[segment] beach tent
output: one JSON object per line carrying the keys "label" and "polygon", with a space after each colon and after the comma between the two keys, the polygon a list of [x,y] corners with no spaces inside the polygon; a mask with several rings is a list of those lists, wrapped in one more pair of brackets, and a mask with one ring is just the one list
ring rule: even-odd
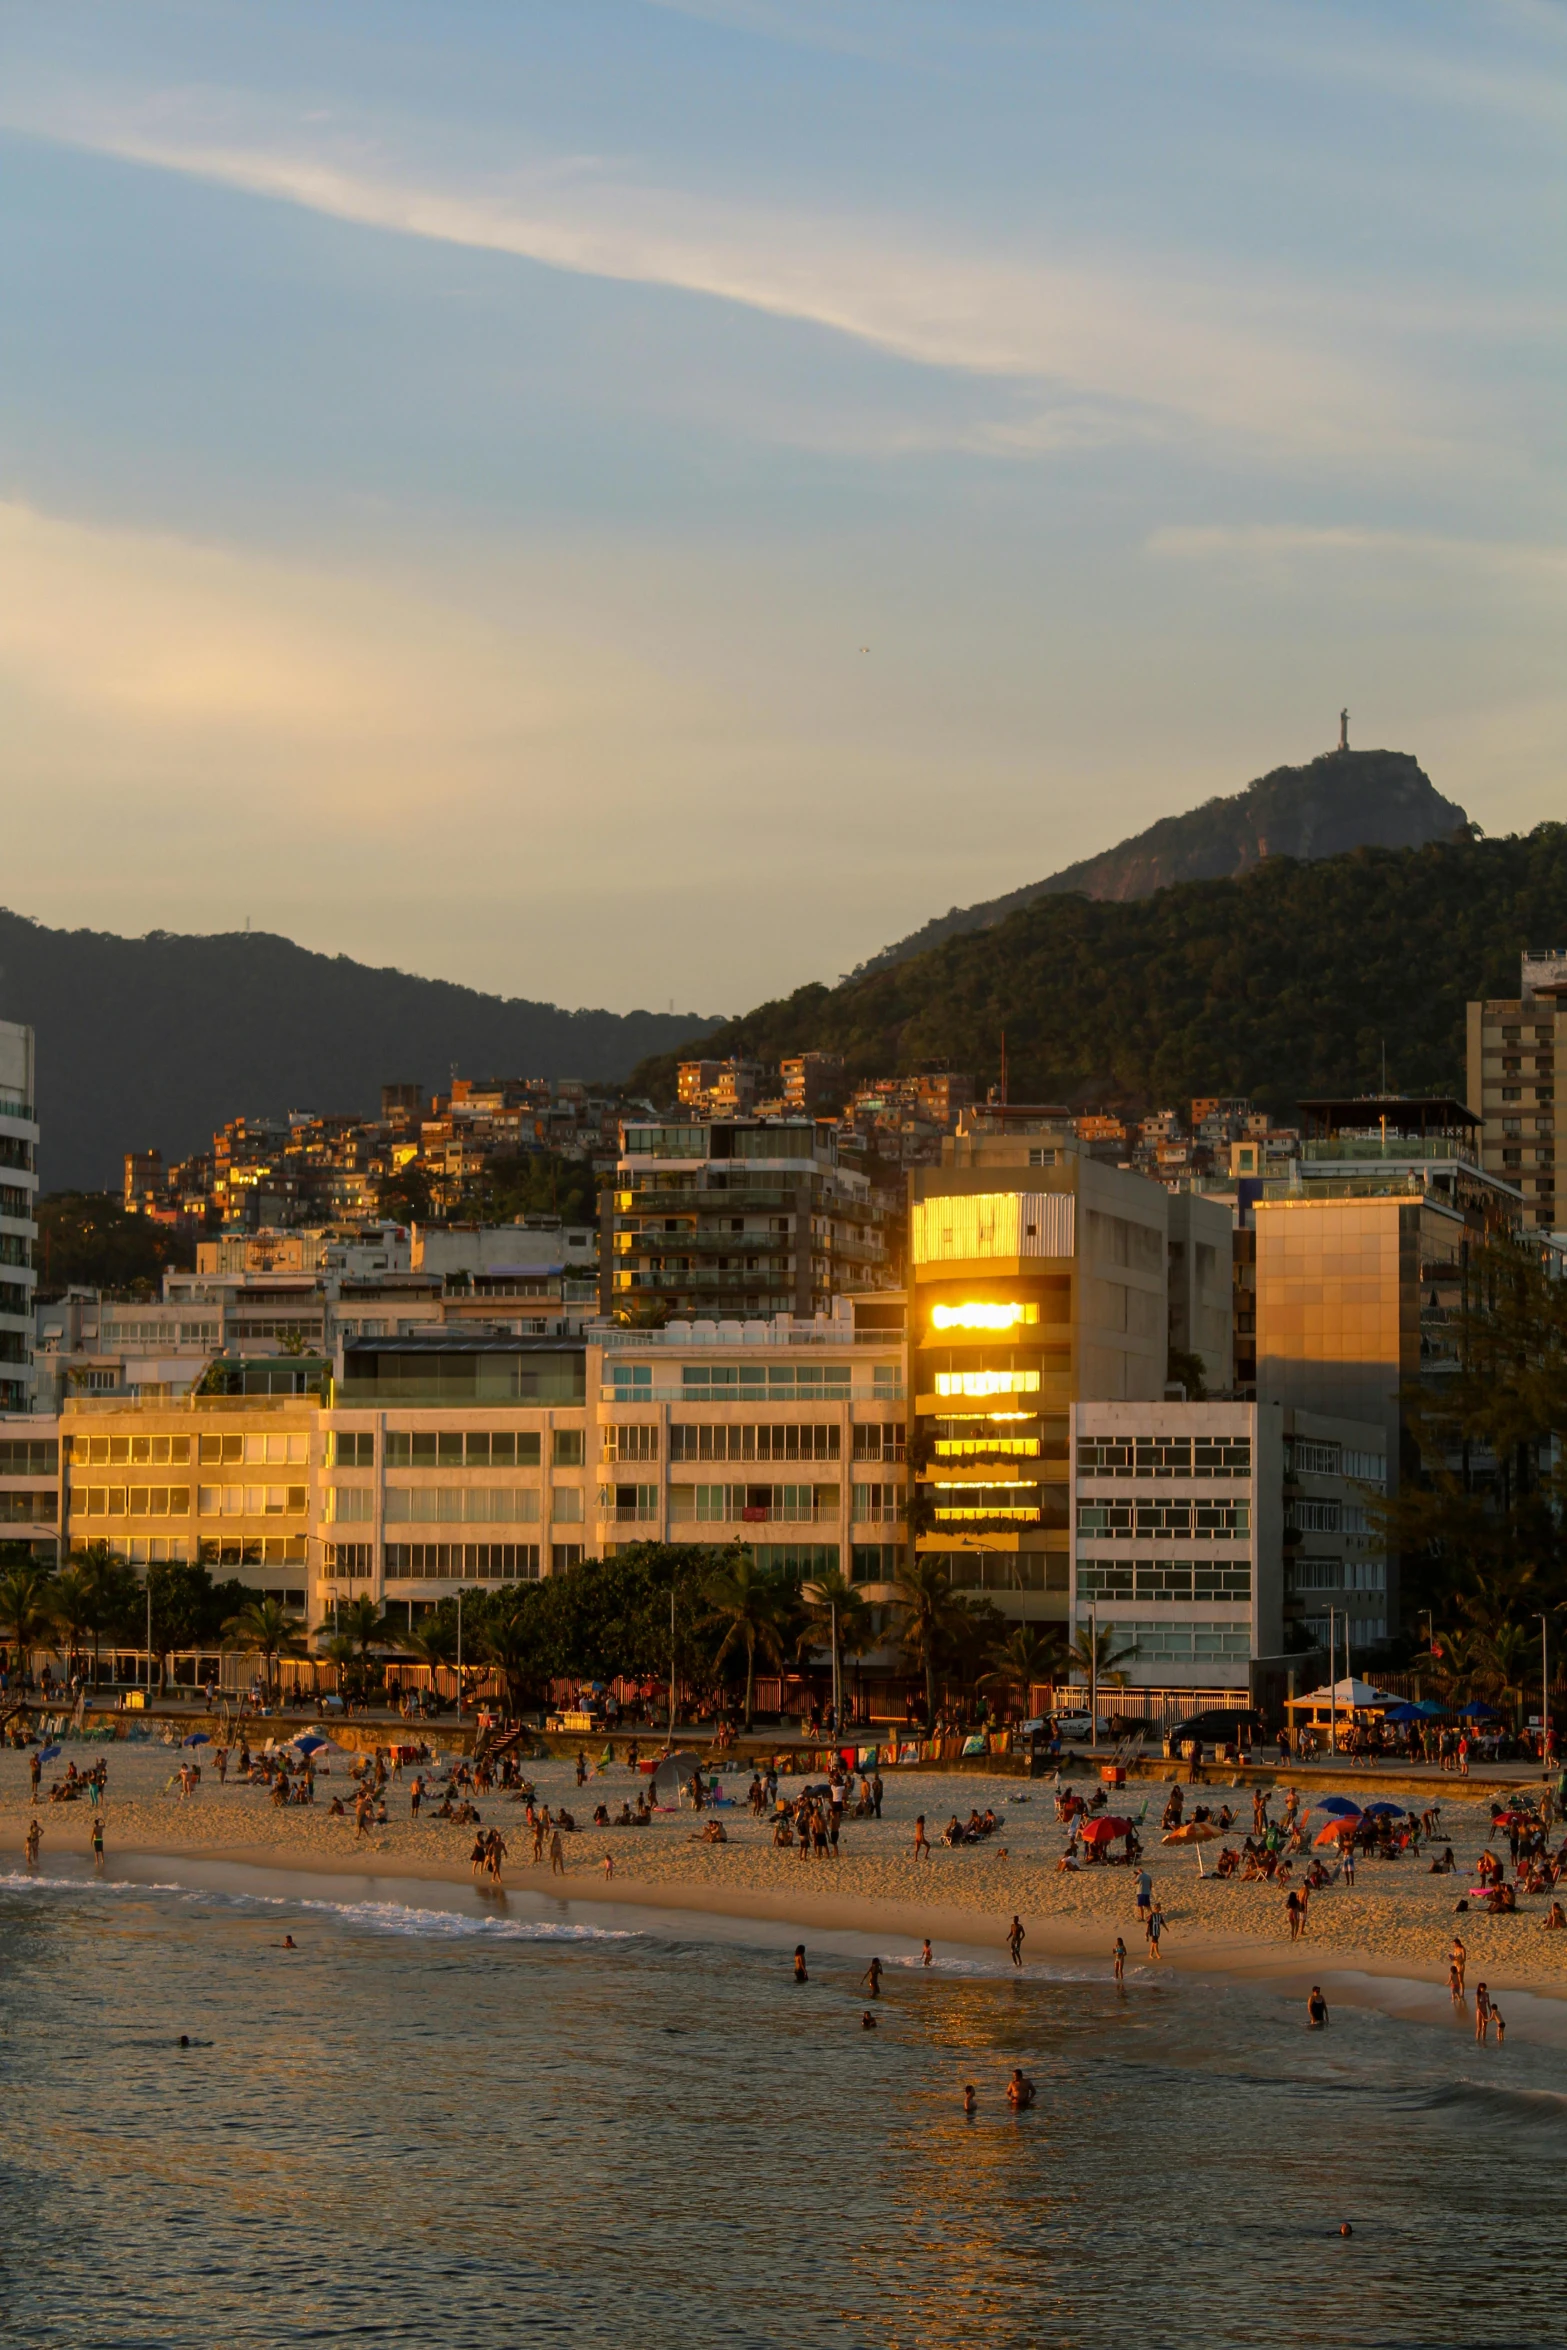
{"label": "beach tent", "polygon": [[652,1777],[653,1800],[661,1807],[678,1808],[694,1774],[700,1767],[700,1757],[693,1751],[681,1750],[664,1757],[658,1763]]}
{"label": "beach tent", "polygon": [[1286,1706],[1293,1708],[1331,1709],[1338,1712],[1379,1708],[1395,1702],[1384,1693],[1357,1677],[1347,1676],[1306,1695],[1287,1699]]}

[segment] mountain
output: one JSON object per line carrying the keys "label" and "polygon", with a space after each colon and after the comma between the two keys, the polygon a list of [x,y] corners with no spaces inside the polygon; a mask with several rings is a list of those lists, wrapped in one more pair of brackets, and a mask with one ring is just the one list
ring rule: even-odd
{"label": "mountain", "polygon": [[640,1058],[699,1035],[706,1023],[700,1015],[569,1011],[311,952],[280,936],[262,933],[126,938],[86,930],[66,932],[0,909],[0,1017],[28,1022],[36,1029],[42,1175],[45,1189],[119,1187],[125,1150],[160,1145],[166,1157],[187,1155],[233,1116],[304,1109],[374,1113],[385,1082],[414,1081],[445,1090],[454,1066],[461,1074],[622,1079]]}
{"label": "mountain", "polygon": [[[996,1081],[1004,1031],[1011,1098],[1138,1114],[1203,1093],[1248,1095],[1276,1114],[1291,1112],[1301,1097],[1377,1086],[1385,1043],[1389,1084],[1399,1091],[1465,1094],[1466,1001],[1517,992],[1521,948],[1567,937],[1567,824],[1546,823],[1525,837],[1449,840],[1403,850],[1369,848],[1311,863],[1271,855],[1238,878],[1191,881],[1127,902],[1046,895],[989,928],[838,985],[807,987],[704,1036],[704,1055],[747,1054],[768,1062],[812,1048],[842,1053],[854,1078],[909,1073],[924,1064],[973,1072],[983,1086]],[[665,1100],[673,1091],[674,1057],[636,1071],[633,1084]]]}
{"label": "mountain", "polygon": [[875,971],[941,944],[947,938],[987,928],[1041,896],[1073,893],[1119,902],[1142,898],[1180,882],[1238,875],[1271,856],[1323,859],[1363,846],[1406,848],[1453,837],[1469,826],[1464,810],[1439,793],[1409,753],[1369,750],[1330,752],[1303,766],[1277,768],[1234,795],[1214,798],[1185,814],[1162,819],[1143,832],[1044,880],[966,909],[953,909],[860,966],[860,972]]}

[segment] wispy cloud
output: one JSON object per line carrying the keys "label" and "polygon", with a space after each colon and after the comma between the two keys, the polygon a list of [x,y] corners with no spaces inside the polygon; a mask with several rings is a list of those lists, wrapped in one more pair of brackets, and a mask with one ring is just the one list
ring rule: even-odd
{"label": "wispy cloud", "polygon": [[[1137,261],[966,250],[917,223],[767,208],[635,182],[581,158],[544,157],[475,185],[387,158],[379,144],[297,121],[283,135],[234,134],[222,100],[197,97],[124,111],[72,103],[0,110],[10,128],[146,167],[185,175],[378,231],[519,257],[558,270],[703,296],[846,336],[921,367],[1038,384],[1124,412],[1131,431],[1145,435],[1153,423],[1319,454],[1412,445],[1421,435],[1410,396],[1365,349],[1335,348],[1315,297],[1239,284],[1198,266],[1185,275]],[[1014,436],[1013,451],[1057,445],[1055,430]]]}
{"label": "wispy cloud", "polygon": [[1183,561],[1273,566],[1292,558],[1357,563],[1393,561],[1516,575],[1540,586],[1556,580],[1567,585],[1567,546],[1524,540],[1491,540],[1386,528],[1276,524],[1227,526],[1171,526],[1154,531],[1145,542],[1150,555]]}

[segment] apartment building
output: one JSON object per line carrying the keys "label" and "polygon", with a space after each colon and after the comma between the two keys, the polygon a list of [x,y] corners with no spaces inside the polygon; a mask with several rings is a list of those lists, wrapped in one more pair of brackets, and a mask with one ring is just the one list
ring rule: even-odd
{"label": "apartment building", "polygon": [[[911,1173],[909,1327],[918,1550],[941,1556],[956,1587],[983,1590],[1008,1612],[1067,1622],[1071,1587],[1071,1411],[1082,1400],[1157,1402],[1166,1390],[1170,1338],[1170,1195],[1162,1187],[1088,1156],[1052,1115],[990,1114],[965,1121],[939,1168]],[[1229,1212],[1195,1198],[1182,1208],[1183,1280],[1191,1279],[1197,1245],[1212,1255],[1197,1293],[1227,1362]]]}
{"label": "apartment building", "polygon": [[1467,1104],[1479,1124],[1479,1148],[1487,1172],[1522,1193],[1528,1225],[1548,1232],[1561,1228],[1556,1192],[1558,1046],[1567,1056],[1567,950],[1527,949],[1521,957],[1519,994],[1514,998],[1473,1001],[1467,1007]]}
{"label": "apartment building", "polygon": [[25,1545],[33,1556],[51,1566],[57,1562],[60,1537],[59,1454],[58,1427],[52,1418],[34,1410],[0,1418],[0,1543]]}
{"label": "apartment building", "polygon": [[1132,1404],[1081,1403],[1073,1407],[1071,1449],[1072,1623],[1108,1634],[1129,1687],[1183,1705],[1277,1700],[1310,1651],[1348,1634],[1352,1653],[1387,1637],[1386,1559],[1372,1512],[1373,1497],[1387,1490],[1386,1434],[1379,1423],[1329,1418],[1272,1404],[1164,1402]]}
{"label": "apartment building", "polygon": [[889,1210],[864,1173],[840,1164],[836,1124],[800,1117],[624,1124],[614,1189],[604,1195],[600,1264],[602,1313],[767,1320],[784,1311],[806,1321],[851,1290],[894,1284],[897,1270],[888,1245]]}
{"label": "apartment building", "polygon": [[37,1161],[39,1130],[35,1115],[35,1043],[31,1027],[0,1021],[0,1413],[29,1412],[34,1402],[33,1336],[34,1246],[37,1235],[34,1208],[38,1182]]}

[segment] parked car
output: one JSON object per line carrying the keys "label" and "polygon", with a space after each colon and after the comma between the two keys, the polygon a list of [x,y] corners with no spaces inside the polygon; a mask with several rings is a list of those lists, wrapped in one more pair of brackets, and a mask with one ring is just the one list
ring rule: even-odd
{"label": "parked car", "polygon": [[[1061,1713],[1052,1718],[1056,1735],[1064,1742],[1071,1743],[1091,1739],[1095,1725],[1087,1711],[1080,1713]],[[1101,1738],[1110,1737],[1110,1727],[1107,1719],[1101,1716],[1098,1723],[1098,1733]]]}
{"label": "parked car", "polygon": [[1192,1741],[1208,1746],[1219,1744],[1247,1745],[1260,1740],[1263,1735],[1261,1717],[1251,1709],[1213,1709],[1171,1726],[1165,1735],[1166,1755],[1178,1755],[1183,1742]]}

